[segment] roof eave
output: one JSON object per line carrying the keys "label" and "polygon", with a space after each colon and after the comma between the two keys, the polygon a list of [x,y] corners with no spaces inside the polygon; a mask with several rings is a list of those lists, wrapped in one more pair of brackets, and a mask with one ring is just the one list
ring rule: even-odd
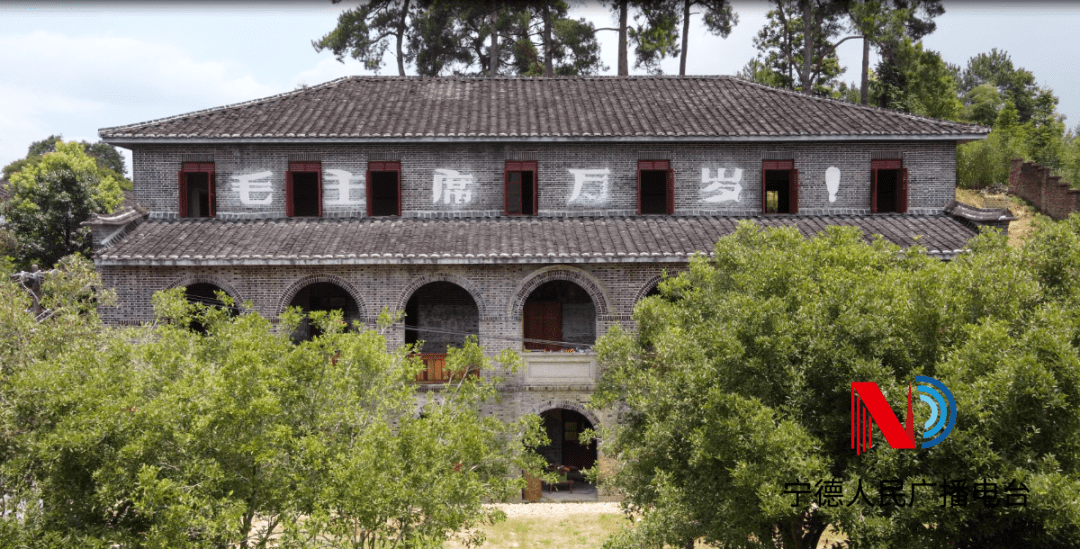
{"label": "roof eave", "polygon": [[727,136],[422,136],[396,137],[168,137],[100,136],[103,141],[115,146],[123,146],[147,144],[186,144],[190,145],[217,144],[276,144],[280,143],[317,144],[353,143],[358,144],[433,143],[566,143],[577,142],[586,143],[609,142],[664,143],[707,142],[731,143],[762,142],[861,142],[884,141],[951,141],[963,143],[987,138],[987,134],[874,134],[818,135],[757,136],[749,135]]}

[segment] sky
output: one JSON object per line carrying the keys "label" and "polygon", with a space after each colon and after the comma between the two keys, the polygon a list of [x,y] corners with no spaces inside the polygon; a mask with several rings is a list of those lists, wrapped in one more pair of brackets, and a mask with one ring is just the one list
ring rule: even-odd
{"label": "sky", "polygon": [[[260,98],[350,75],[371,74],[352,59],[340,64],[329,51],[316,52],[310,43],[335,28],[338,15],[359,2],[261,0],[257,2],[19,2],[0,0],[0,167],[24,156],[30,143],[58,133],[68,140],[98,141],[98,128],[130,124]],[[937,19],[937,31],[923,40],[926,48],[940,52],[946,62],[964,67],[972,56],[997,48],[1009,53],[1015,65],[1032,71],[1039,85],[1050,87],[1060,100],[1058,107],[1070,129],[1080,124],[1080,31],[1080,2],[985,2],[944,0],[946,13]],[[763,1],[733,0],[740,21],[726,39],[707,34],[698,15],[691,17],[687,74],[736,74],[756,53],[752,40],[765,23],[769,4]],[[850,39],[837,50],[847,83],[859,82],[861,42]],[[570,0],[572,16],[589,18],[598,27],[613,27],[613,18],[603,5],[590,1]],[[615,73],[617,54],[615,32],[599,32],[606,75]],[[379,74],[396,75],[396,61],[389,54]],[[678,73],[678,59],[667,59],[662,66],[666,75]],[[130,151],[122,149],[130,169]],[[644,74],[631,66],[631,74]]]}

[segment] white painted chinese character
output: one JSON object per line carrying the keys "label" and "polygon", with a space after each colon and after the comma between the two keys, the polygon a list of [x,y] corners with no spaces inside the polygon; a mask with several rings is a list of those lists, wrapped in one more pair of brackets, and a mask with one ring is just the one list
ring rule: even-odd
{"label": "white painted chinese character", "polygon": [[[246,205],[267,205],[272,203],[272,189],[271,182],[267,181],[255,181],[255,180],[268,178],[272,175],[272,171],[262,171],[257,173],[242,175],[235,175],[231,177],[236,180],[233,184],[233,190],[239,193],[240,202]],[[260,199],[255,199],[251,197],[251,193],[261,193],[263,192],[267,193],[265,197]]]}
{"label": "white painted chinese character", "polygon": [[707,195],[713,193],[717,193],[710,196],[705,196],[702,200],[705,202],[714,203],[730,201],[738,202],[740,199],[740,194],[742,189],[741,182],[743,170],[738,168],[734,168],[732,175],[728,176],[726,168],[719,168],[715,177],[711,177],[709,168],[703,167],[701,172],[702,174],[702,184],[707,186],[701,189],[702,195]]}
{"label": "white painted chinese character", "polygon": [[471,191],[470,186],[475,180],[475,175],[462,175],[457,170],[437,169],[434,171],[433,194],[433,203],[438,203],[441,197],[445,204],[466,204],[471,202]]}
{"label": "white painted chinese character", "polygon": [[[363,203],[359,198],[365,195],[362,194],[364,187],[363,176],[353,174],[347,171],[338,169],[330,169],[325,171],[327,181],[323,183],[326,189],[337,190],[337,197],[333,200],[327,201],[325,205],[355,205]],[[351,183],[352,180],[360,179],[360,183]],[[356,191],[355,199],[351,191]]]}
{"label": "white painted chinese character", "polygon": [[567,202],[573,202],[579,198],[585,201],[601,201],[607,199],[608,187],[608,178],[610,173],[610,169],[605,168],[601,169],[567,169],[574,177],[574,188]]}
{"label": "white painted chinese character", "polygon": [[825,175],[827,188],[829,195],[829,202],[836,202],[836,194],[838,193],[841,176],[840,170],[837,167],[833,166],[827,169]]}

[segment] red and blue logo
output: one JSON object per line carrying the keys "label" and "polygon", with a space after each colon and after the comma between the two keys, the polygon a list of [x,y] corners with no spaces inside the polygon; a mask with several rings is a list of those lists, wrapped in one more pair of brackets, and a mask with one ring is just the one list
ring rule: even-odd
{"label": "red and blue logo", "polygon": [[[916,449],[913,414],[912,387],[909,381],[905,426],[901,424],[875,382],[851,382],[851,447],[860,454],[872,446],[873,424],[877,425],[890,447],[897,449]],[[931,406],[931,416],[924,425],[922,448],[932,447],[940,443],[951,433],[956,421],[956,402],[951,392],[941,381],[925,376],[915,376],[916,383],[923,384],[918,386],[919,400]]]}

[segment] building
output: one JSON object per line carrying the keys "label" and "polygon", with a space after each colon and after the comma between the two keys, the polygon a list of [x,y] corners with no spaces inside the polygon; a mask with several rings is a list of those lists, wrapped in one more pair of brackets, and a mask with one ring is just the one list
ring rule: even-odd
{"label": "building", "polygon": [[407,327],[391,335],[394,345],[422,339],[430,376],[439,380],[440,355],[468,334],[477,334],[487,350],[526,349],[526,370],[505,382],[498,414],[546,413],[557,448],[550,449],[552,461],[581,465],[595,459],[595,448],[576,446],[574,432],[607,420],[583,408],[598,373],[590,345],[613,324],[630,325],[633,305],[654,288],[664,272],[677,272],[747,217],[765,225],[795,225],[808,236],[830,225],[853,225],[906,247],[918,242],[943,260],[959,254],[976,229],[943,211],[955,196],[957,143],[985,138],[988,129],[808,96],[725,77],[456,78],[349,77],[269,98],[99,131],[103,141],[133,150],[133,179],[138,200],[150,213],[129,211],[91,221],[98,247],[94,260],[105,282],[118,291],[119,306],[101,311],[107,323],[137,323],[152,319],[151,293],[180,285],[204,300],[218,288],[271,318],[292,304],[308,310],[342,309],[348,318],[371,323],[382,309],[405,310]]}

